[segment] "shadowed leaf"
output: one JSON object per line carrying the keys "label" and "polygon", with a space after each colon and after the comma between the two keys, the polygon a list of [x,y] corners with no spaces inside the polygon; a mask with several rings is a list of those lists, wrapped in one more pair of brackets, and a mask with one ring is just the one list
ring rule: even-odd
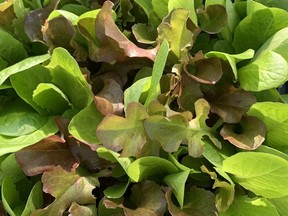
{"label": "shadowed leaf", "polygon": [[216,216],[215,199],[215,195],[211,192],[204,189],[193,186],[188,190],[186,190],[184,198],[184,205],[182,209],[175,205],[172,200],[172,191],[167,191],[165,195],[168,205],[168,209],[171,215],[174,216]]}
{"label": "shadowed leaf", "polygon": [[54,48],[58,47],[62,47],[66,49],[71,52],[73,51],[73,48],[72,48],[70,43],[72,39],[76,33],[74,27],[70,21],[63,16],[61,15],[59,16],[54,18],[50,20],[47,20],[42,28],[43,36],[44,39],[48,46],[51,52]]}
{"label": "shadowed leaf", "polygon": [[41,29],[44,24],[45,20],[47,19],[49,15],[57,6],[60,0],[51,0],[53,1],[49,1],[49,3],[46,7],[37,9],[33,11],[31,11],[27,17],[26,17],[24,25],[26,34],[28,35],[31,40],[31,41],[36,42],[38,41],[43,42],[43,37]]}
{"label": "shadowed leaf", "polygon": [[187,70],[187,67],[185,67],[185,71],[191,78],[200,83],[207,84],[214,84],[220,80],[223,74],[222,69],[221,62],[219,59],[215,58],[210,58],[206,59],[201,59],[195,62],[195,66],[196,66],[195,70],[195,74],[191,73]]}
{"label": "shadowed leaf", "polygon": [[223,6],[214,4],[216,5],[209,5],[204,9],[206,10],[200,9],[198,10],[198,14],[197,14],[200,25],[200,28],[204,31],[211,34],[219,33],[227,24],[227,14],[225,9]]}
{"label": "shadowed leaf", "polygon": [[69,148],[59,136],[53,135],[53,136],[46,138],[34,145],[25,148],[15,153],[16,159],[20,165],[27,176],[32,176],[40,174],[44,172],[53,170],[57,166],[59,165],[66,170],[73,170],[77,167],[79,162],[71,153]]}
{"label": "shadowed leaf", "polygon": [[200,86],[201,84],[197,82],[193,79],[187,73],[183,73],[181,76],[180,81],[180,87],[179,96],[177,97],[177,101],[179,105],[179,107],[185,110],[188,110],[192,112],[194,111],[194,104],[196,101],[204,96],[200,88]]}
{"label": "shadowed leaf", "polygon": [[108,208],[114,208],[118,207],[123,209],[126,216],[139,216],[137,215],[146,216],[162,216],[166,210],[166,203],[165,198],[160,186],[155,183],[147,180],[140,183],[136,184],[132,187],[131,191],[130,201],[133,207],[133,208],[126,207],[124,203],[120,202],[116,203],[111,200],[107,199],[104,200],[104,205]]}
{"label": "shadowed leaf", "polygon": [[218,114],[223,120],[224,122],[231,123],[236,123],[240,121],[243,115],[244,114],[248,111],[252,104],[256,102],[256,100],[254,96],[249,92],[233,87],[235,86],[229,85],[225,85],[221,84],[221,89],[219,85],[218,91],[214,97],[209,101],[211,106],[211,112]]}

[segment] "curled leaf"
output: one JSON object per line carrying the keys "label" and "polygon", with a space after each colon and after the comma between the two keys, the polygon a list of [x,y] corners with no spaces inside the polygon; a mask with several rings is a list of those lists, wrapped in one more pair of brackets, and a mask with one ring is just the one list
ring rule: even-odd
{"label": "curled leaf", "polygon": [[225,124],[223,128],[221,129],[220,133],[223,138],[231,143],[237,147],[242,149],[251,150],[257,149],[264,141],[265,140],[266,128],[265,124],[257,118],[256,117],[248,116],[243,116],[241,122],[235,125],[229,124]]}
{"label": "curled leaf", "polygon": [[30,39],[34,42],[38,41],[43,42],[43,35],[41,29],[49,15],[57,6],[60,0],[51,0],[47,6],[42,8],[37,9],[29,13],[30,14],[26,17],[24,25],[26,34],[27,34]]}
{"label": "curled leaf", "polygon": [[96,19],[95,26],[95,32],[96,36],[101,44],[99,49],[95,56],[90,56],[91,59],[95,61],[109,62],[118,61],[122,61],[130,57],[145,57],[153,61],[154,61],[158,48],[158,47],[150,50],[146,50],[138,47],[127,38],[118,28],[113,19],[112,12],[113,3],[109,1],[105,1]]}
{"label": "curled leaf", "polygon": [[220,59],[216,58],[209,58],[207,59],[200,59],[197,61],[195,63],[196,68],[195,69],[195,74],[192,72],[191,74],[188,70],[187,64],[184,68],[184,70],[191,78],[200,83],[207,84],[214,84],[220,80],[223,74],[221,63]]}

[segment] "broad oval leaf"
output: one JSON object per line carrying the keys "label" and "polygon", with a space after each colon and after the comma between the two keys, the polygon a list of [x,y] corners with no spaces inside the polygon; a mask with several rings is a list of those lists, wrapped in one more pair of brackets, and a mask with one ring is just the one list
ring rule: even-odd
{"label": "broad oval leaf", "polygon": [[11,103],[8,103],[5,108],[1,111],[0,116],[0,135],[11,136],[20,136],[30,134],[41,128],[41,127],[47,123],[48,119],[46,116],[43,116],[33,110],[31,107],[21,100],[17,99]]}
{"label": "broad oval leaf", "polygon": [[267,198],[275,198],[284,196],[288,195],[288,162],[282,158],[277,156],[265,153],[255,152],[242,152],[234,155],[224,160],[223,163],[222,170],[230,174],[235,183],[239,184],[246,189],[251,191],[257,195],[263,196]]}
{"label": "broad oval leaf", "polygon": [[279,30],[288,26],[288,12],[278,8],[269,8],[265,9],[259,10],[249,15],[241,21],[235,30],[233,44],[237,52],[242,52],[250,48],[254,50],[258,50],[262,44],[263,44],[274,34]]}
{"label": "broad oval leaf", "polygon": [[288,47],[288,27],[287,27],[278,31],[263,44],[260,48],[255,54],[254,59],[257,59],[258,55],[259,56],[266,51],[270,50],[279,54],[287,61],[288,61],[288,55],[287,51]]}
{"label": "broad oval leaf", "polygon": [[239,212],[241,212],[240,214],[244,216],[255,216],[255,212],[258,215],[280,216],[277,210],[274,205],[273,205],[267,200],[268,199],[255,197],[256,198],[251,198],[244,196],[236,196],[232,204],[227,211],[223,212],[220,216],[226,216],[239,215]]}
{"label": "broad oval leaf", "polygon": [[279,54],[273,51],[268,51],[264,52],[257,58],[247,65],[243,67],[238,70],[238,74],[240,85],[244,90],[257,92],[270,89],[272,88],[276,88],[283,84],[287,81],[288,77],[288,64],[286,60]]}

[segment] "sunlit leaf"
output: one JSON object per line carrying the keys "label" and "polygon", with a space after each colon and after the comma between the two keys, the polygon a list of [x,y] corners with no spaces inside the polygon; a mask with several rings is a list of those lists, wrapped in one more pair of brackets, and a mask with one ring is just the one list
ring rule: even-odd
{"label": "sunlit leaf", "polygon": [[46,172],[42,175],[43,191],[50,194],[55,197],[55,201],[43,209],[39,209],[33,212],[31,216],[48,215],[62,215],[64,211],[68,210],[73,203],[76,202],[80,205],[87,205],[95,203],[95,198],[92,194],[92,190],[94,189],[96,185],[92,184],[97,182],[97,179],[95,179],[91,182],[87,177],[84,177],[75,172],[67,172],[60,167],[55,167],[52,171]]}
{"label": "sunlit leaf", "polygon": [[130,103],[127,108],[126,113],[126,118],[114,115],[106,116],[103,120],[99,125],[97,129],[97,135],[98,137],[105,147],[115,151],[120,151],[122,149],[121,156],[134,156],[140,154],[141,150],[146,142],[146,134],[143,125],[143,120],[148,117],[144,106],[138,103]]}
{"label": "sunlit leaf", "polygon": [[[288,195],[288,182],[287,178],[288,162],[282,158],[277,156],[265,153],[255,152],[242,152],[234,155],[224,160],[222,170],[232,175],[231,177],[233,181],[239,184],[243,187],[249,190],[258,195],[263,196],[267,198],[276,198]],[[249,166],[246,164],[249,163]],[[273,185],[273,187],[269,186]]]}

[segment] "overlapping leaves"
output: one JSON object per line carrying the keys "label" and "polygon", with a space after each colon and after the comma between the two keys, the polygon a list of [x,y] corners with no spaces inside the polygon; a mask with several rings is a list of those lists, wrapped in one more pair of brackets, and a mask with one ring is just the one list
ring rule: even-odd
{"label": "overlapping leaves", "polygon": [[237,215],[240,211],[247,215],[259,214],[285,215],[287,210],[288,183],[287,178],[287,108],[284,102],[287,97],[279,95],[276,89],[288,80],[287,47],[287,8],[284,1],[224,1],[146,0],[94,1],[46,1],[8,0],[0,3],[0,168],[1,198],[5,211],[0,208],[0,214],[21,215],[157,215]]}

